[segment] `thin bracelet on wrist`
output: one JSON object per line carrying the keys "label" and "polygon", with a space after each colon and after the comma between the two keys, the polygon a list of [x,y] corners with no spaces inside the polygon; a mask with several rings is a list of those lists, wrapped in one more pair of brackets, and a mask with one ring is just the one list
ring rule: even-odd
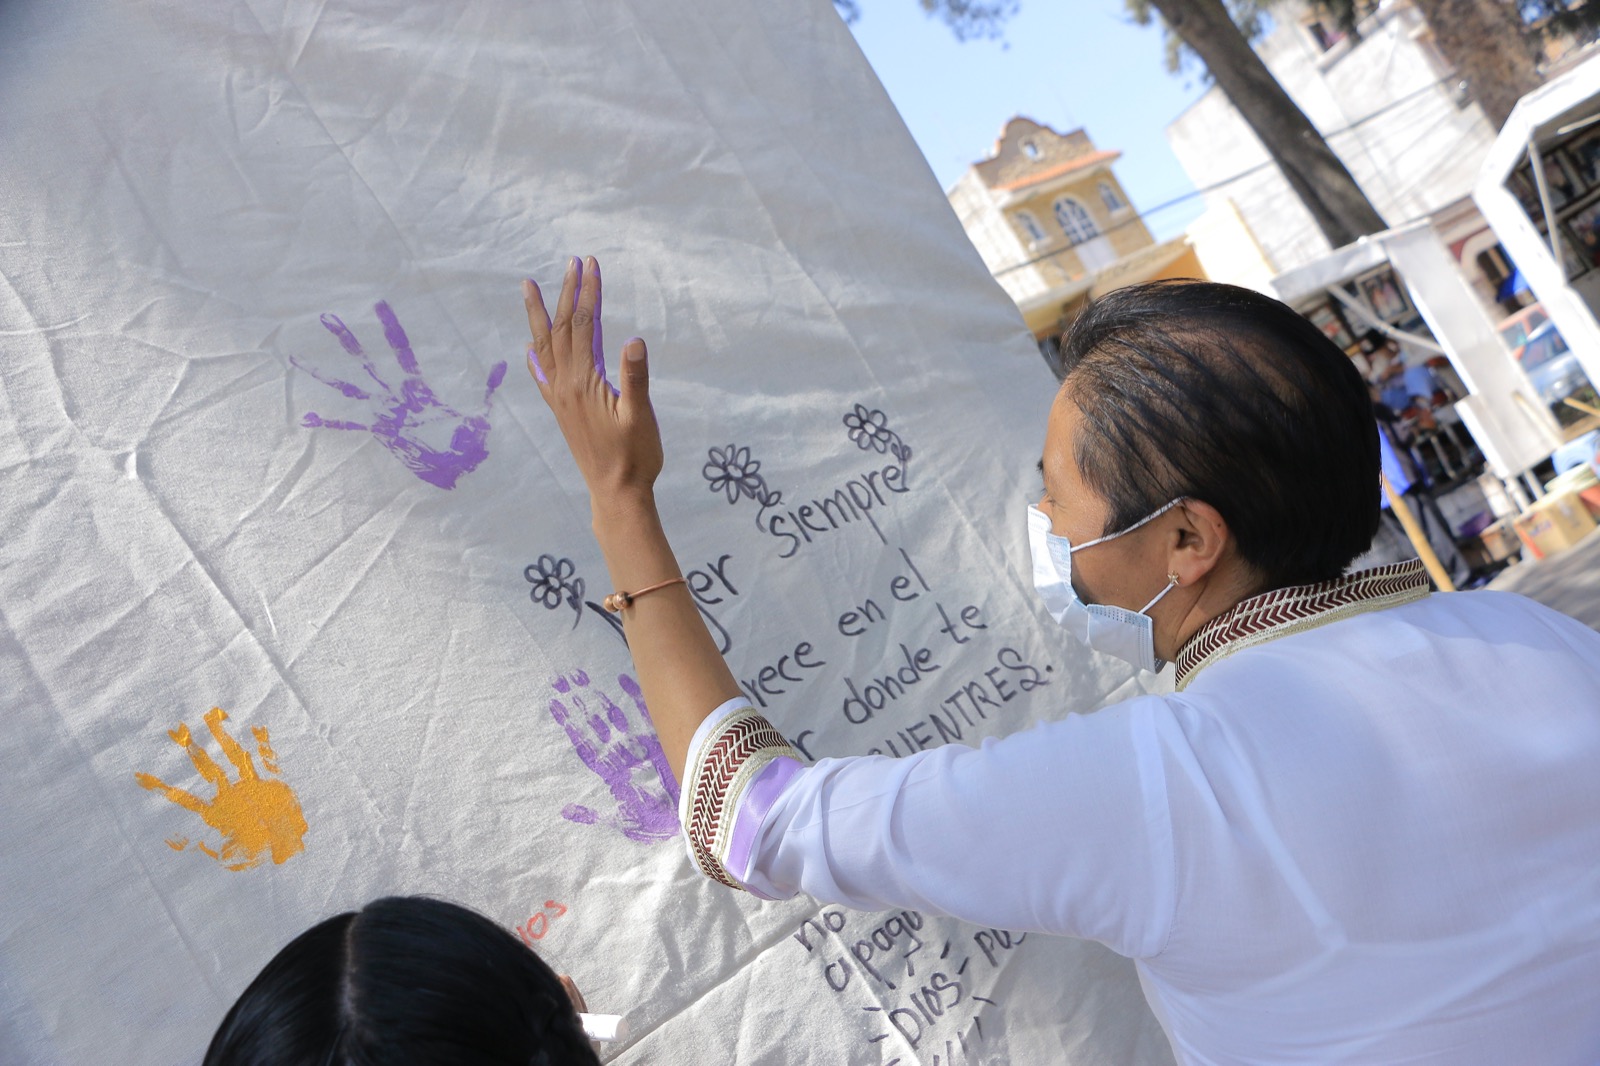
{"label": "thin bracelet on wrist", "polygon": [[611,613],[619,613],[626,608],[631,606],[637,598],[660,589],[679,584],[686,584],[686,578],[679,577],[657,583],[632,592],[619,590],[608,595],[602,600],[602,606]]}

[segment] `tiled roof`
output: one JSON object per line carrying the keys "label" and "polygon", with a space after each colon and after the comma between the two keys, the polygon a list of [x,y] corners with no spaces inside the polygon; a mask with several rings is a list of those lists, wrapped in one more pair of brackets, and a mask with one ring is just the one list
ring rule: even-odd
{"label": "tiled roof", "polygon": [[1011,181],[993,186],[996,190],[1007,191],[1022,188],[1053,179],[1076,170],[1083,169],[1104,162],[1110,162],[1119,157],[1121,153],[1115,150],[1098,150],[1088,154],[1056,165],[1044,170],[1027,174]]}

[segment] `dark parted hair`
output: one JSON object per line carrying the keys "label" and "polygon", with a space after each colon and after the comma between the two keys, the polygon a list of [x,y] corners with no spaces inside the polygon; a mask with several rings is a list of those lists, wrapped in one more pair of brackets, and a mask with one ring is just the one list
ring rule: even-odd
{"label": "dark parted hair", "polygon": [[1371,546],[1380,518],[1380,452],[1369,391],[1352,360],[1306,319],[1281,302],[1240,286],[1182,280],[1153,282],[1118,289],[1091,303],[1071,326],[1062,343],[1063,388],[1083,414],[1073,453],[1086,484],[1110,503],[1106,534],[1123,530],[1174,498],[1202,500],[1219,511],[1235,537],[1241,557],[1261,576],[1263,590],[1334,579]]}
{"label": "dark parted hair", "polygon": [[205,1053],[204,1066],[443,1066],[470,1063],[492,1066],[599,1066],[575,1010],[557,975],[531,950],[486,917],[452,903],[421,897],[389,897],[325,920],[296,937],[267,964],[228,1012]]}

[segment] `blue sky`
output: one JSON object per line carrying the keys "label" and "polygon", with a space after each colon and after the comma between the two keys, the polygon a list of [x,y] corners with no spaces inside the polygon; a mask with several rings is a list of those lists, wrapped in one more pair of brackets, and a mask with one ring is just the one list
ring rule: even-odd
{"label": "blue sky", "polygon": [[944,188],[951,186],[969,165],[986,156],[1006,119],[1022,114],[1064,131],[1083,126],[1099,147],[1123,150],[1116,173],[1159,240],[1177,235],[1202,209],[1200,197],[1149,215],[1150,208],[1194,190],[1166,142],[1163,129],[1205,90],[1198,73],[1167,74],[1161,29],[1133,24],[1120,0],[1021,0],[1021,11],[1008,24],[1005,40],[957,42],[945,24],[924,15],[917,0],[860,0],[862,15],[851,29]]}

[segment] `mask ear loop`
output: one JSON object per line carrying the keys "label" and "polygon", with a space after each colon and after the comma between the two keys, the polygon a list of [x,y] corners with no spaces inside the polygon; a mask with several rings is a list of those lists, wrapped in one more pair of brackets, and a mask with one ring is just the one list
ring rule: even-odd
{"label": "mask ear loop", "polygon": [[1158,518],[1185,501],[1188,497],[1177,497],[1162,507],[1122,530],[1093,539],[1082,544],[1072,546],[1071,551],[1077,551],[1119,537],[1136,530]]}

